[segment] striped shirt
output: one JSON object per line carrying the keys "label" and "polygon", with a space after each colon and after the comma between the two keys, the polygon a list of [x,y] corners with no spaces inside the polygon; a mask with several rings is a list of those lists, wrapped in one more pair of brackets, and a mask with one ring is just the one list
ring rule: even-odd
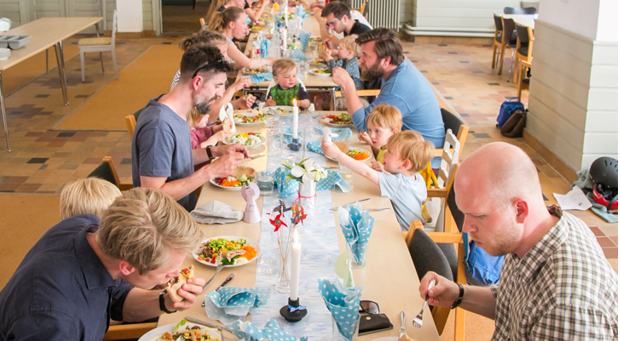
{"label": "striped shirt", "polygon": [[594,235],[583,221],[568,213],[563,213],[557,205],[549,206],[550,213],[560,218],[557,224],[521,259],[515,254],[506,254],[499,283],[491,288],[496,299],[495,316],[495,330],[492,340],[618,340],[618,319],[617,304],[618,276],[605,257]]}

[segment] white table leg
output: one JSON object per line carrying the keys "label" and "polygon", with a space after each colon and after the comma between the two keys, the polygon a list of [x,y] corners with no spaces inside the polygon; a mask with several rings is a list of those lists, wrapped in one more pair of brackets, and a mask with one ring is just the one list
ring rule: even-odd
{"label": "white table leg", "polygon": [[7,112],[6,114],[5,101],[2,92],[2,72],[0,72],[0,104],[2,115],[3,123],[6,139],[7,148],[7,152],[11,152],[10,148],[10,144],[8,131]]}

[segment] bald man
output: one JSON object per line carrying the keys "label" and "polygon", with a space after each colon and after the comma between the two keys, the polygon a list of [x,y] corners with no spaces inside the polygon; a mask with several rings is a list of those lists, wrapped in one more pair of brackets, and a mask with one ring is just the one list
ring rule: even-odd
{"label": "bald man", "polygon": [[[492,143],[479,148],[466,159],[459,168],[454,181],[456,204],[465,216],[463,229],[477,245],[491,255],[506,255],[499,284],[489,287],[462,286],[429,271],[422,280],[419,290],[422,297],[429,296],[429,304],[436,306],[458,306],[495,320],[494,340],[618,340],[617,320],[618,280],[617,274],[606,259],[592,232],[583,221],[555,206],[545,207],[535,165],[521,149],[505,143]],[[426,290],[432,278],[438,283],[433,289]]]}

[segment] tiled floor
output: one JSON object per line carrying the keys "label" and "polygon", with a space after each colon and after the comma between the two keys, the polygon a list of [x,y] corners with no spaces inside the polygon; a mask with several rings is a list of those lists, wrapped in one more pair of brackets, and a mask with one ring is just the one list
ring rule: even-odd
{"label": "tiled floor", "polygon": [[[12,153],[7,153],[3,144],[0,148],[0,192],[9,193],[58,194],[63,185],[70,180],[86,176],[99,164],[104,156],[111,155],[118,170],[124,180],[131,180],[130,139],[126,131],[62,131],[52,130],[53,126],[76,110],[93,95],[112,81],[113,75],[109,54],[103,54],[107,74],[101,75],[98,54],[87,55],[87,83],[81,83],[79,56],[66,61],[69,99],[69,105],[64,107],[56,70],[42,75],[6,97]],[[502,136],[494,124],[501,103],[516,94],[516,85],[507,82],[509,58],[505,60],[504,74],[499,76],[490,68],[492,51],[490,46],[440,43],[404,43],[405,53],[443,96],[467,122],[471,129],[464,148],[462,158],[484,144],[495,141],[505,141],[523,148],[537,166],[544,194],[549,203],[555,202],[553,193],[565,193],[572,187],[521,139],[510,139]],[[163,36],[156,38],[130,39],[117,39],[117,59],[121,70],[134,60],[150,46],[156,44],[176,44],[181,37],[175,36]],[[617,269],[618,237],[617,224],[607,224],[589,212],[576,212],[592,228],[610,261]],[[68,39],[64,44],[76,44],[77,38]],[[527,105],[527,90],[522,100]],[[4,134],[0,132],[0,141],[4,141]]]}

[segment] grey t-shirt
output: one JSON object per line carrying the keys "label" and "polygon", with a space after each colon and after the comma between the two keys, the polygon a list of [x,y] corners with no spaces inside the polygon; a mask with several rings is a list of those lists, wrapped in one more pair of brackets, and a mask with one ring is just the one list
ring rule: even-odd
{"label": "grey t-shirt", "polygon": [[[166,182],[189,177],[194,171],[189,124],[167,106],[157,102],[160,96],[150,100],[146,106],[141,112],[137,121],[132,140],[132,175],[134,187],[140,187],[140,176],[161,177],[167,177]],[[177,201],[189,211],[194,210],[197,198],[193,192]]]}
{"label": "grey t-shirt", "polygon": [[381,196],[388,197],[392,203],[399,223],[403,231],[408,231],[410,225],[413,220],[418,220],[422,221],[422,205],[427,197],[427,192],[426,185],[422,176],[418,173],[415,174],[415,179],[401,174],[392,174],[379,172],[379,184],[381,192]]}

